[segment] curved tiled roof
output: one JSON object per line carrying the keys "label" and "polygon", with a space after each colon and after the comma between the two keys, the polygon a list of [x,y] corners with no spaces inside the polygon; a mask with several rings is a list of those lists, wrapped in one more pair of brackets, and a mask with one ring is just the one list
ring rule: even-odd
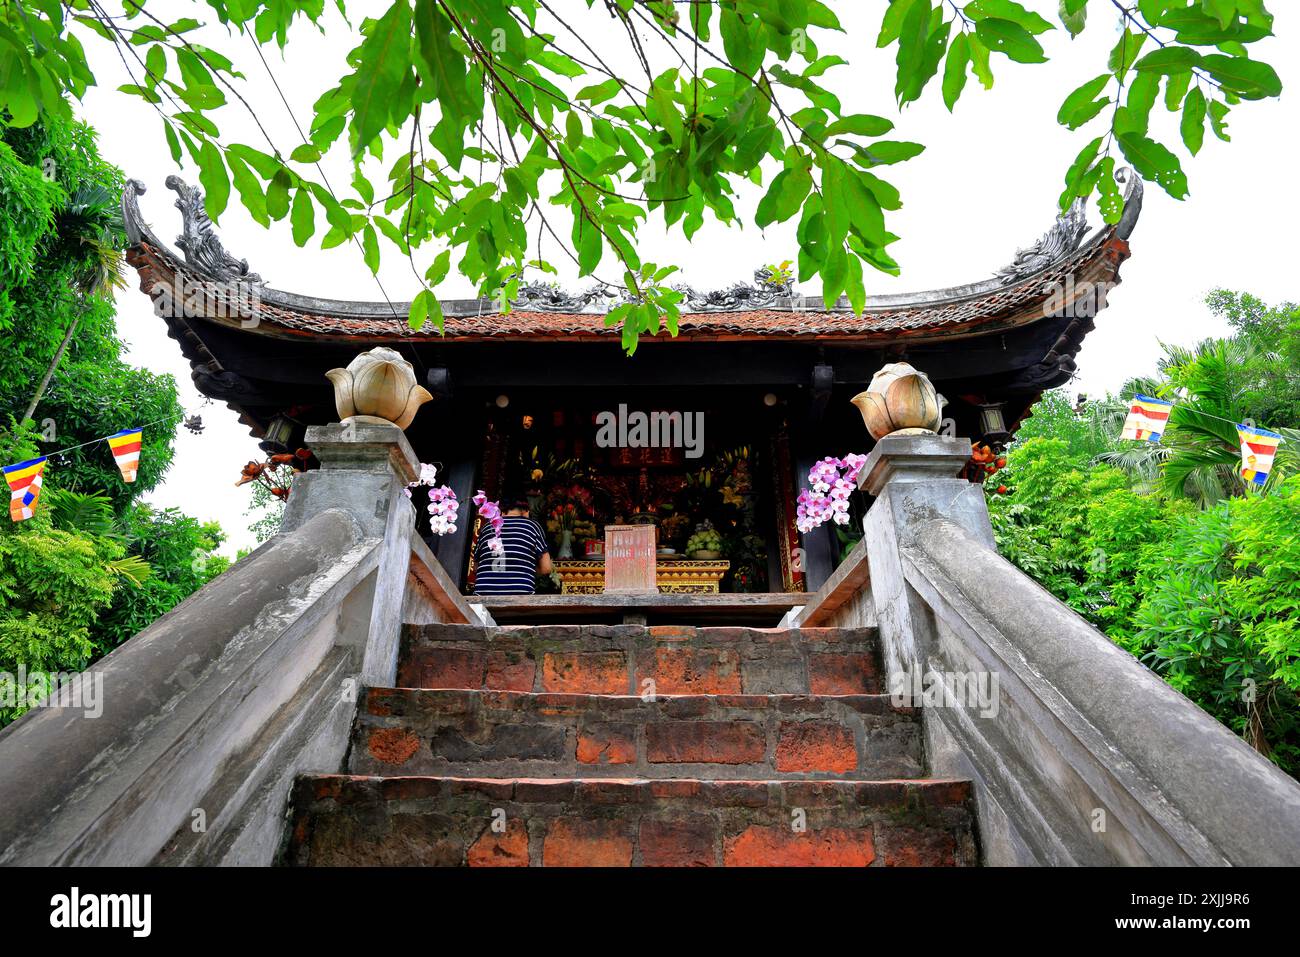
{"label": "curved tiled roof", "polygon": [[[330,300],[271,289],[222,249],[203,213],[200,194],[169,176],[168,185],[182,195],[177,204],[185,215],[184,259],[157,240],[140,216],[136,197],[145,187],[131,180],[124,198],[124,212],[132,245],[127,258],[140,274],[141,288],[157,300],[170,285],[179,295],[185,283],[202,284],[210,293],[188,317],[199,317],[266,336],[368,342],[445,342],[499,340],[605,340],[619,337],[619,329],[606,327],[604,313],[583,308],[558,308],[530,309],[525,305],[500,314],[492,300],[445,300],[443,332],[432,326],[413,331],[405,321],[408,305]],[[1124,218],[1082,241],[1062,239],[1066,217],[1034,247],[1017,255],[1017,264],[996,278],[930,292],[871,297],[862,316],[854,315],[844,299],[828,310],[819,298],[757,293],[747,301],[760,301],[762,308],[744,308],[748,292],[730,298],[733,305],[681,313],[678,340],[743,339],[928,340],[979,335],[1028,324],[1051,313],[1043,307],[1053,291],[1088,290],[1088,283],[1117,281],[1118,266],[1128,255],[1128,238],[1141,206],[1141,181],[1130,174]],[[226,298],[221,290],[243,280],[242,294]],[[1080,235],[1083,227],[1081,212],[1069,225]]]}

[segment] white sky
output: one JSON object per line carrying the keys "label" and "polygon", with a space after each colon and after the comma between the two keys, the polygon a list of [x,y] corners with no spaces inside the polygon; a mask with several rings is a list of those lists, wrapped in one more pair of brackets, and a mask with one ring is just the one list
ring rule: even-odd
{"label": "white sky", "polygon": [[[1061,29],[1042,37],[1051,63],[1028,66],[994,56],[995,88],[985,92],[972,77],[952,116],[943,108],[936,79],[921,100],[900,113],[893,104],[893,55],[874,48],[883,2],[860,3],[834,2],[847,34],[818,36],[822,53],[838,53],[850,62],[823,77],[849,112],[872,112],[896,120],[894,138],[917,140],[929,147],[920,157],[885,171],[906,203],[887,223],[903,239],[890,248],[903,270],[900,279],[868,271],[868,293],[891,293],[984,279],[1050,226],[1065,169],[1094,131],[1070,132],[1054,122],[1059,103],[1072,88],[1105,70],[1105,55],[1115,41],[1114,17],[1106,4],[1091,3],[1095,23],[1073,43]],[[1152,368],[1162,341],[1188,343],[1226,330],[1202,305],[1205,293],[1217,286],[1250,291],[1268,301],[1295,299],[1296,231],[1300,208],[1295,179],[1300,114],[1292,84],[1300,84],[1300,17],[1293,4],[1274,2],[1276,37],[1256,45],[1256,55],[1274,64],[1288,89],[1280,100],[1243,104],[1230,115],[1231,144],[1221,143],[1209,133],[1200,156],[1189,159],[1161,102],[1153,113],[1153,135],[1181,154],[1192,196],[1180,204],[1151,184],[1122,279],[1079,356],[1080,375],[1071,388],[1096,394]],[[207,430],[199,437],[180,429],[167,482],[149,495],[150,502],[221,522],[230,539],[224,553],[253,543],[246,530],[248,489],[233,487],[241,465],[262,454],[231,411],[215,403],[202,411]],[[161,239],[171,242],[181,222],[163,178],[175,171],[157,116],[138,99],[114,91],[125,79],[122,65],[107,43],[85,41],[101,85],[87,94],[80,114],[98,129],[103,155],[149,187],[141,208]],[[252,221],[234,195],[218,229],[225,246],[278,288],[328,297],[371,300],[382,298],[355,245],[325,251],[293,246],[287,219],[265,230]],[[755,267],[795,256],[794,221],[761,231],[708,224],[688,244],[677,228],[665,235],[658,217],[642,230],[642,259],[683,266],[682,279],[701,289],[749,279]],[[315,97],[347,71],[343,60],[358,38],[328,3],[324,36],[306,25],[292,34],[285,56],[266,51],[271,68],[305,129]],[[191,36],[231,56],[248,79],[242,90],[285,155],[301,140],[246,37],[227,36],[204,4],[171,0],[148,7],[164,20],[189,15],[215,24]],[[119,328],[133,363],[176,376],[187,409],[199,404],[188,366],[130,275],[131,288],[118,294]],[[561,0],[589,41],[616,65],[631,63],[625,40],[611,30],[605,13]],[[384,259],[380,277],[394,302],[410,299],[418,287],[403,257],[383,239]],[[266,148],[246,112],[236,104],[216,114],[225,139]],[[581,287],[571,263],[552,245],[545,251],[568,288]],[[444,298],[473,295],[471,286],[454,275],[438,290]],[[345,156],[325,165],[336,190],[348,181]],[[1056,0],[1028,3],[1053,21]],[[738,206],[750,215],[762,191],[753,189]],[[387,5],[373,2],[351,5],[371,13]],[[181,175],[197,185],[197,172],[191,165]],[[611,345],[610,361],[623,361]]]}

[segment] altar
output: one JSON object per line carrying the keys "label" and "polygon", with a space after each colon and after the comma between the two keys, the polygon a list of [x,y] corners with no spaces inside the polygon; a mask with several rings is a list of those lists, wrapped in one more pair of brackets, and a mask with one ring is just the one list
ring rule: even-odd
{"label": "altar", "polygon": [[[658,592],[665,594],[716,594],[720,592],[719,584],[731,567],[728,560],[697,560],[660,557],[656,561],[656,585]],[[561,581],[561,594],[602,594],[605,589],[605,560],[555,560],[554,571]]]}

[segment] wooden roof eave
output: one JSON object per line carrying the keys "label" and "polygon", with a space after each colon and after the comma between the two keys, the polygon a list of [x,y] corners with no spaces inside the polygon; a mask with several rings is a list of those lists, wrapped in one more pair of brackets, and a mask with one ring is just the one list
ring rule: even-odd
{"label": "wooden roof eave", "polygon": [[[406,305],[325,299],[272,289],[223,250],[202,210],[202,195],[170,176],[167,184],[181,195],[176,204],[185,215],[185,234],[177,240],[186,251],[184,258],[157,239],[140,214],[137,197],[145,188],[136,180],[129,181],[122,203],[131,245],[126,258],[139,271],[141,289],[156,300],[168,289],[181,290],[186,282],[214,284],[244,282],[253,294],[255,313],[242,316],[204,301],[198,311],[164,316],[178,339],[195,334],[187,319],[203,319],[254,336],[358,345],[481,342],[502,341],[540,343],[617,341],[618,329],[564,328],[564,324],[591,327],[601,314],[515,309],[511,316],[539,316],[528,330],[474,333],[454,330],[460,320],[512,322],[510,317],[499,316],[489,300],[449,300],[442,305],[454,334],[405,331]],[[1141,210],[1141,180],[1128,174],[1125,207],[1120,223],[1102,228],[1075,247],[1008,282],[1004,276],[927,292],[869,297],[862,324],[877,317],[959,310],[993,297],[1021,297],[1016,307],[968,319],[932,324],[895,322],[874,330],[863,325],[840,332],[832,327],[852,315],[843,296],[835,308],[827,311],[817,296],[801,300],[805,308],[795,308],[794,300],[777,298],[763,309],[729,313],[724,310],[682,314],[680,335],[645,337],[643,344],[667,342],[796,341],[870,346],[902,341],[917,344],[939,344],[957,339],[998,334],[1036,322],[1054,313],[1043,308],[1053,287],[1049,279],[1069,264],[1076,283],[1066,291],[1076,294],[1090,282],[1117,283],[1119,266],[1129,254],[1127,239]],[[784,327],[745,322],[747,317],[767,317],[789,315]],[[1060,302],[1056,314],[1074,304],[1072,299]],[[339,331],[310,327],[340,325]]]}

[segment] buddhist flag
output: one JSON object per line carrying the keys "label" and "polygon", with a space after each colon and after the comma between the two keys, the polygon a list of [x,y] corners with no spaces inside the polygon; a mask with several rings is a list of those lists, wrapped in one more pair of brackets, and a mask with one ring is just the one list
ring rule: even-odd
{"label": "buddhist flag", "polygon": [[1162,400],[1138,394],[1134,398],[1122,429],[1121,438],[1158,443],[1165,429],[1173,404]]}
{"label": "buddhist flag", "polygon": [[47,458],[42,457],[2,468],[5,478],[11,490],[11,500],[10,511],[11,519],[16,522],[31,518],[34,514],[43,481],[43,472]]}
{"label": "buddhist flag", "polygon": [[1236,424],[1241,446],[1242,466],[1241,475],[1248,482],[1259,485],[1264,484],[1272,467],[1277,448],[1282,440],[1282,435],[1267,430]]}
{"label": "buddhist flag", "polygon": [[125,482],[133,483],[136,479],[139,462],[142,437],[142,429],[124,430],[107,438],[115,460]]}

